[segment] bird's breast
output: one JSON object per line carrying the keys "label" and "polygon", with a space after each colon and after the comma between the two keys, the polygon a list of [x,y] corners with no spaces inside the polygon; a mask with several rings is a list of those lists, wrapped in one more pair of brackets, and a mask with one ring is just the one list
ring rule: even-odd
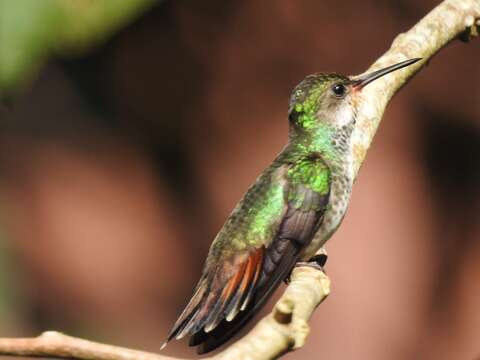
{"label": "bird's breast", "polygon": [[352,186],[352,180],[346,175],[333,175],[330,192],[329,203],[324,215],[321,223],[309,246],[306,248],[302,256],[302,261],[308,261],[333,234],[341,224],[347,210],[350,198]]}

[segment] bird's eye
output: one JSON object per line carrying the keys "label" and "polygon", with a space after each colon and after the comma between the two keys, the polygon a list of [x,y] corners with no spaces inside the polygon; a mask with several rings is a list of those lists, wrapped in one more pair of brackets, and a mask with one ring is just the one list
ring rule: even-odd
{"label": "bird's eye", "polygon": [[346,87],[342,84],[336,84],[332,86],[332,90],[335,95],[335,96],[339,97],[343,97],[345,95],[346,91]]}

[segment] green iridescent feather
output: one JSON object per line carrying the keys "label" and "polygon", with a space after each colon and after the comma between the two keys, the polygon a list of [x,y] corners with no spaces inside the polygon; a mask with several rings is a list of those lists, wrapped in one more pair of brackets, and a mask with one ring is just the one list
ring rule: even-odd
{"label": "green iridescent feather", "polygon": [[[320,159],[311,159],[307,158],[301,160],[292,166],[288,171],[287,175],[289,180],[289,184],[292,189],[296,189],[299,186],[303,186],[321,195],[327,195],[330,190],[330,170],[326,164]],[[304,192],[294,191],[289,191],[288,196],[288,200],[294,203],[297,208],[301,206],[303,203]]]}
{"label": "green iridescent feather", "polygon": [[[298,190],[304,187],[322,195],[328,194],[330,187],[330,170],[321,158],[309,156],[297,150],[293,152],[290,150],[287,157],[281,154],[271,166],[246,193],[243,200],[239,203],[218,235],[214,242],[212,251],[221,257],[227,257],[235,253],[264,245],[267,246],[273,239],[289,203],[298,209],[301,205],[306,192]],[[228,242],[229,246],[225,246]]]}

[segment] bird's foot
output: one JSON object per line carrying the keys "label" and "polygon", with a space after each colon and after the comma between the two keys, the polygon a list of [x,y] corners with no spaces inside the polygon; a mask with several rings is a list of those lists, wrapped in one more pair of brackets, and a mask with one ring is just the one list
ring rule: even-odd
{"label": "bird's foot", "polygon": [[295,266],[296,267],[305,266],[307,267],[311,267],[317,270],[324,272],[324,267],[328,258],[326,254],[315,254],[309,261],[303,262],[297,262]]}
{"label": "bird's foot", "polygon": [[[325,272],[325,271],[324,267],[328,258],[326,251],[322,247],[310,260],[301,262],[297,262],[294,267],[310,267],[316,270],[320,271]],[[291,272],[285,280],[285,283],[288,285],[290,282]]]}

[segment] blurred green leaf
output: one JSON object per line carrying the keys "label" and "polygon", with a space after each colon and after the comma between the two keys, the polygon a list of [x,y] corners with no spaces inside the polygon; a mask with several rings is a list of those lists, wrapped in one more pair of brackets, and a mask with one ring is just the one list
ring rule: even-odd
{"label": "blurred green leaf", "polygon": [[68,19],[62,35],[62,42],[60,50],[72,52],[84,51],[108,38],[112,34],[121,28],[132,19],[139,15],[148,7],[159,1],[149,0],[104,0],[100,1],[86,0],[56,0],[62,7]]}
{"label": "blurred green leaf", "polygon": [[62,54],[76,54],[86,51],[105,40],[150,6],[158,2],[154,0],[0,0],[0,92],[12,90],[25,83],[51,54],[55,51]]}
{"label": "blurred green leaf", "polygon": [[60,9],[54,0],[0,0],[0,89],[12,87],[15,83],[25,79],[45,57],[50,49],[55,36],[61,27],[63,18]]}

